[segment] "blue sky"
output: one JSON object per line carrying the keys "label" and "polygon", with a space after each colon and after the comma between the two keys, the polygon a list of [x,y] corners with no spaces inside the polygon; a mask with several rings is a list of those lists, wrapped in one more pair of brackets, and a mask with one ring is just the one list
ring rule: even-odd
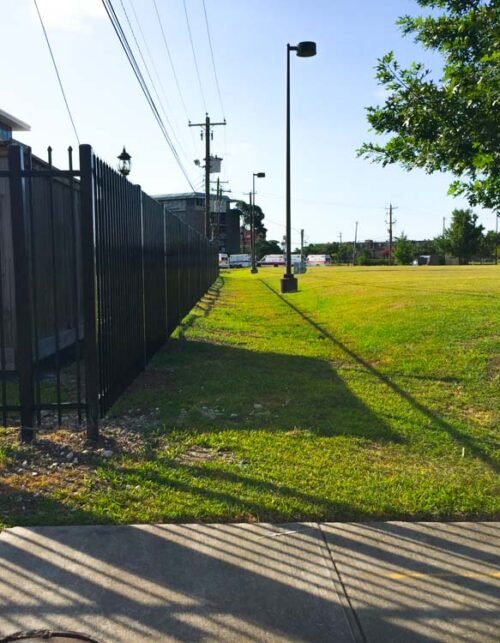
{"label": "blue sky", "polygon": [[[369,133],[364,108],[384,100],[374,78],[376,59],[392,49],[403,64],[419,59],[438,70],[439,58],[428,55],[409,39],[402,38],[394,22],[403,13],[419,13],[414,0],[359,0],[354,3],[326,0],[205,0],[222,100],[218,98],[201,0],[185,0],[202,84],[200,91],[189,38],[183,0],[156,0],[181,91],[181,99],[170,66],[152,0],[134,0],[134,8],[155,66],[151,63],[130,0],[112,0],[131,44],[135,46],[121,5],[125,7],[159,93],[171,135],[194,185],[202,189],[203,177],[192,161],[205,155],[197,128],[188,128],[186,120],[203,121],[206,109],[213,120],[227,119],[227,126],[214,128],[213,152],[224,158],[221,179],[229,181],[232,198],[239,198],[251,189],[253,172],[266,171],[266,178],[257,181],[257,202],[264,210],[270,238],[281,239],[284,233],[286,44],[315,39],[319,50],[316,58],[291,60],[292,100],[292,221],[295,244],[303,227],[307,241],[351,240],[358,220],[358,239],[386,239],[385,209],[391,201],[396,207],[395,235],[403,231],[411,238],[430,238],[440,233],[444,216],[449,221],[452,208],[466,206],[465,201],[447,196],[449,176],[404,171],[395,166],[385,169],[356,157],[355,148],[373,136]],[[92,144],[97,154],[113,166],[124,143],[134,160],[131,180],[150,193],[186,192],[190,189],[154,119],[127,62],[100,0],[38,0],[81,141]],[[56,164],[64,165],[67,145],[77,145],[32,0],[0,0],[0,57],[2,61],[2,86],[0,108],[31,124],[32,132],[18,136],[40,156],[52,144]],[[486,229],[495,227],[492,212],[475,209]]]}

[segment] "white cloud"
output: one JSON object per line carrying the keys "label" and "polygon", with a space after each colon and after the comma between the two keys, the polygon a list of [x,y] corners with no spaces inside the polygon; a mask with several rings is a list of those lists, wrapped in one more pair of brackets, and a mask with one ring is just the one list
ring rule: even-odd
{"label": "white cloud", "polygon": [[[79,31],[91,29],[91,25],[94,20],[103,18],[105,14],[101,0],[38,0],[38,5],[43,19],[47,27],[67,31]],[[36,9],[32,6],[32,15],[37,18]]]}

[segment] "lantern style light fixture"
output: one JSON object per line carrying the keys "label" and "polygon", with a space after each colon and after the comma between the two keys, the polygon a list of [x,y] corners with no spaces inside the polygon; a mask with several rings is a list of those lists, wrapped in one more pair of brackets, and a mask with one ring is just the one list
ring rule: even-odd
{"label": "lantern style light fixture", "polygon": [[129,175],[131,168],[131,156],[127,152],[125,146],[124,146],[121,154],[117,157],[119,161],[119,165],[118,168],[120,173],[125,177]]}

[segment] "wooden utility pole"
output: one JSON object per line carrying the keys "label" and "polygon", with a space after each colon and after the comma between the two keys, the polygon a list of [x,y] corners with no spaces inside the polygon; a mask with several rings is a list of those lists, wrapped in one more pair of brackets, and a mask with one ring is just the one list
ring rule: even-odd
{"label": "wooden utility pole", "polygon": [[393,206],[390,202],[389,209],[389,220],[388,224],[389,226],[388,230],[389,234],[389,265],[392,265],[392,255],[393,235],[393,225],[397,222],[393,217],[393,211],[398,208]]}
{"label": "wooden utility pole", "polygon": [[300,233],[301,237],[300,254],[300,256],[301,266],[303,262],[303,255],[304,237],[304,229],[301,229]]}
{"label": "wooden utility pole", "polygon": [[[216,184],[216,216],[214,221],[212,225],[212,240],[216,241],[220,244],[221,213],[223,205],[223,201],[222,201],[224,193],[229,193],[232,191],[230,189],[226,190],[221,186],[224,184],[228,184],[230,181],[222,181],[218,177],[216,181],[211,181],[211,184]],[[225,252],[225,247],[220,247],[220,252]]]}
{"label": "wooden utility pole", "polygon": [[355,233],[354,237],[353,250],[352,259],[353,267],[355,264],[356,256],[356,252],[357,248],[356,247],[357,241],[358,221],[356,221],[355,224]]}
{"label": "wooden utility pole", "polygon": [[[201,127],[205,129],[205,211],[205,220],[204,225],[206,238],[210,238],[210,168],[210,142],[213,138],[213,132],[211,131],[211,127],[222,125],[226,126],[226,121],[215,123],[211,122],[207,112],[204,123],[188,123],[189,127]],[[203,131],[202,129],[201,136],[203,140]]]}
{"label": "wooden utility pole", "polygon": [[[221,191],[220,184],[220,180],[221,179],[217,178],[216,193],[216,217],[212,224],[211,228],[211,240],[214,241],[215,237],[219,238],[220,222],[221,195],[220,189]],[[217,233],[214,232],[217,231]]]}

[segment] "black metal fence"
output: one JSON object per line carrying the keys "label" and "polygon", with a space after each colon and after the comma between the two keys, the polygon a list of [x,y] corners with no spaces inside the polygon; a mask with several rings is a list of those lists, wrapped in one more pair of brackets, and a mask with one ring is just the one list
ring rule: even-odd
{"label": "black metal fence", "polygon": [[89,145],[80,146],[80,169],[75,171],[70,147],[67,171],[53,168],[50,148],[48,164],[35,159],[26,148],[11,144],[8,149],[7,169],[0,167],[0,421],[4,426],[20,424],[23,439],[32,440],[34,427],[49,423],[60,425],[70,417],[79,421],[86,417],[89,438],[98,438],[98,420],[144,367],[153,354],[162,346],[183,317],[216,279],[218,272],[217,249],[146,194],[96,157]]}

